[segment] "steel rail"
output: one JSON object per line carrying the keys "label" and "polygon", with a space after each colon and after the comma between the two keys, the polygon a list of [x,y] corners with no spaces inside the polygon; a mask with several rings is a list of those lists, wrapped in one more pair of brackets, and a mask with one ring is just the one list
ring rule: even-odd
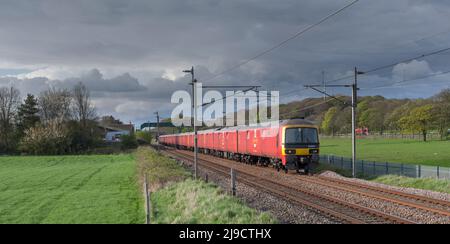
{"label": "steel rail", "polygon": [[[346,209],[351,209],[350,213],[354,213],[353,211],[355,210],[361,213],[393,223],[412,224],[415,222],[399,217],[387,214],[377,210],[369,208],[363,206],[342,201],[342,200],[297,187],[293,187],[285,184],[261,177],[255,175],[238,169],[234,169],[238,172],[239,179],[244,182],[257,188],[264,188],[265,191],[277,195],[281,196],[295,202],[303,204],[315,209],[329,216],[332,216],[339,219],[344,220],[349,223],[367,223],[368,221],[361,220],[342,212]],[[302,194],[343,207],[345,209],[340,212],[333,209],[321,206],[314,202],[303,199],[300,199],[298,195],[291,193],[294,192],[299,192]],[[230,167],[207,160],[202,157],[199,161],[203,162],[202,166],[211,168],[215,171],[221,171],[221,173],[228,175],[228,170]],[[189,161],[192,161],[189,154],[187,154],[182,151],[171,152],[171,154],[176,157],[180,157]],[[282,190],[279,188],[281,186],[290,191]],[[271,187],[267,186],[268,183],[273,185]],[[218,169],[218,167],[222,167],[222,169]]]}
{"label": "steel rail", "polygon": [[[348,181],[321,176],[311,177],[312,178],[303,177],[299,177],[300,180],[307,181],[311,183],[319,184],[328,187],[357,194],[363,195],[368,197],[390,202],[396,204],[417,209],[423,211],[430,212],[437,215],[442,216],[450,217],[450,211],[437,207],[438,206],[446,207],[450,207],[450,202],[446,201],[402,192],[379,187],[371,186],[355,182],[348,182]],[[227,159],[219,158],[218,159],[228,163],[229,162],[235,162]],[[425,203],[437,205],[437,206],[427,206]],[[334,182],[334,184],[322,182],[324,181]],[[398,197],[409,199],[407,200],[402,200]],[[371,193],[366,191],[372,191],[377,193]]]}
{"label": "steel rail", "polygon": [[433,204],[448,207],[450,207],[450,202],[448,201],[437,199],[419,195],[416,195],[399,191],[395,190],[378,187],[365,184],[356,182],[351,182],[340,179],[335,179],[323,176],[316,176],[319,178],[327,181],[331,181],[334,183],[350,185],[355,186],[362,188],[371,190],[399,196]]}
{"label": "steel rail", "polygon": [[[378,192],[377,189],[371,191],[376,191],[371,193],[361,189],[357,186],[353,185],[350,183],[345,184],[345,183],[338,182],[332,181],[334,183],[327,182],[323,182],[321,179],[314,177],[309,178],[305,177],[301,177],[300,179],[311,183],[321,185],[332,188],[344,191],[362,195],[368,197],[398,204],[403,206],[410,207],[428,212],[431,212],[443,216],[450,216],[450,212],[446,210],[424,205],[419,203],[409,201],[401,200],[395,197],[402,197],[394,194],[390,194],[392,196],[386,196],[382,194],[389,194],[382,191]],[[334,185],[338,183],[340,185]]]}

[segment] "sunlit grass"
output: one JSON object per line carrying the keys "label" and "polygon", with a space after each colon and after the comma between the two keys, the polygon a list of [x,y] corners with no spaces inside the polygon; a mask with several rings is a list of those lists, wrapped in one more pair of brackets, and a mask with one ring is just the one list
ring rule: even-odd
{"label": "sunlit grass", "polygon": [[[417,140],[387,139],[358,139],[357,144],[357,155],[359,159],[382,162],[395,162],[409,164],[415,164],[439,166],[450,167],[450,141],[431,141],[425,142]],[[351,139],[347,138],[321,138],[321,154],[325,154],[348,157],[351,157]]]}
{"label": "sunlit grass", "polygon": [[96,155],[94,156],[62,156],[40,157],[0,157],[0,223],[144,223],[143,199],[136,181],[136,163],[133,155]]}
{"label": "sunlit grass", "polygon": [[268,214],[259,212],[246,206],[237,199],[226,194],[214,185],[205,183],[201,181],[187,180],[172,185],[153,194],[152,202],[154,207],[154,222],[159,223],[198,224],[264,224],[277,222]]}
{"label": "sunlit grass", "polygon": [[237,198],[230,196],[224,192],[217,186],[200,181],[191,179],[191,175],[180,165],[174,160],[162,155],[149,147],[140,147],[137,152],[137,156],[139,163],[140,171],[145,172],[148,176],[149,187],[154,192],[150,195],[153,208],[151,223],[174,223],[197,224],[223,223],[234,224],[267,223],[274,223],[276,220],[266,213],[262,213],[247,206]]}
{"label": "sunlit grass", "polygon": [[390,175],[382,176],[373,179],[372,181],[390,185],[404,187],[422,189],[429,190],[446,193],[450,193],[450,180],[439,179],[423,178],[412,178],[400,176]]}

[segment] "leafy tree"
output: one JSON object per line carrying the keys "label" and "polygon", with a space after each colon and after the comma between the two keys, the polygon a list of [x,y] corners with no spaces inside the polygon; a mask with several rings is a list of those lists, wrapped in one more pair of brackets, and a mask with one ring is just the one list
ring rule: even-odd
{"label": "leafy tree", "polygon": [[402,128],[407,130],[414,131],[418,131],[422,133],[423,137],[423,141],[426,141],[427,137],[427,133],[432,126],[434,121],[433,110],[434,108],[432,104],[429,104],[421,106],[415,108],[410,111],[409,115],[401,118],[399,122],[402,126]]}
{"label": "leafy tree", "polygon": [[336,129],[336,123],[334,122],[337,112],[338,114],[338,109],[335,107],[331,107],[325,114],[322,123],[321,127],[322,129],[326,134],[330,134],[335,135]]}
{"label": "leafy tree", "polygon": [[121,147],[123,150],[130,149],[134,149],[138,147],[138,143],[136,139],[136,137],[134,133],[133,133],[129,135],[123,135],[120,137],[121,141]]}
{"label": "leafy tree", "polygon": [[28,94],[26,100],[25,98],[24,103],[21,104],[18,109],[18,125],[17,123],[19,137],[22,137],[25,130],[26,130],[36,125],[40,120],[38,113],[39,112],[37,99],[32,95]]}
{"label": "leafy tree", "polygon": [[437,95],[434,100],[435,103],[436,125],[438,129],[442,139],[447,135],[447,131],[450,127],[450,89],[446,89]]}
{"label": "leafy tree", "polygon": [[359,126],[361,127],[365,127],[369,128],[370,131],[377,131],[381,133],[379,134],[382,134],[384,127],[383,123],[384,119],[384,115],[379,109],[375,108],[369,108],[360,114],[359,119]]}
{"label": "leafy tree", "polygon": [[69,150],[73,153],[77,153],[89,150],[100,144],[101,144],[101,138],[100,131],[96,129],[97,125],[97,122],[92,120],[88,120],[83,124],[77,121],[70,121],[66,123],[68,130],[68,135],[70,139]]}
{"label": "leafy tree", "polygon": [[352,121],[351,120],[351,114],[352,112],[351,107],[347,107],[337,113],[335,120],[336,129],[337,127],[339,132],[340,133],[351,133],[352,130],[351,125]]}
{"label": "leafy tree", "polygon": [[413,102],[408,102],[404,104],[399,106],[385,116],[385,120],[384,125],[391,130],[396,130],[396,131],[404,129],[400,123],[401,118],[408,116],[410,111],[416,106]]}
{"label": "leafy tree", "polygon": [[150,144],[152,141],[152,136],[151,132],[147,131],[137,131],[136,134],[136,138],[139,140],[143,141],[148,144]]}

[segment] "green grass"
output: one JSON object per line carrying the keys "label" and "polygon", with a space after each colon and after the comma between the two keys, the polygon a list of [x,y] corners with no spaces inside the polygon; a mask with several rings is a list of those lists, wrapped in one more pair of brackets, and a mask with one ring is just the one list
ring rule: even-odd
{"label": "green grass", "polygon": [[174,223],[197,224],[225,223],[234,224],[269,223],[275,223],[275,220],[268,213],[261,213],[248,207],[236,198],[228,195],[212,184],[208,184],[204,182],[192,180],[191,175],[180,165],[175,161],[157,152],[153,149],[149,147],[140,147],[137,151],[136,155],[139,162],[139,167],[141,172],[145,172],[148,176],[149,187],[152,191],[151,198],[153,209],[152,223]]}
{"label": "green grass", "polygon": [[132,154],[126,155],[64,156],[32,157],[0,157],[0,223],[143,223],[145,219],[143,207],[143,198],[136,181],[136,162]]}
{"label": "green grass", "polygon": [[372,180],[372,181],[395,186],[405,187],[421,189],[429,190],[446,193],[450,193],[450,180],[423,178],[418,179],[400,176],[390,175],[378,177]]}
{"label": "green grass", "polygon": [[[428,190],[439,192],[448,193],[450,194],[450,180],[443,179],[425,178],[413,178],[395,175],[388,175],[375,177],[371,176],[358,175],[357,178],[364,179],[371,181],[393,186],[405,187],[412,188]],[[313,169],[314,173],[319,174],[325,171],[332,171],[346,177],[351,177],[351,171],[338,168],[331,165],[325,164],[320,164],[315,168]]]}
{"label": "green grass", "polygon": [[[438,166],[450,167],[450,141],[432,141],[426,142],[415,140],[389,139],[358,139],[357,145],[358,157],[360,159],[382,162],[395,162],[409,164],[416,164]],[[345,138],[321,138],[321,153],[324,154],[334,155],[347,157],[351,157],[351,139]]]}
{"label": "green grass", "polygon": [[154,207],[153,217],[153,221],[157,223],[198,224],[262,224],[277,223],[268,213],[261,213],[242,204],[238,199],[225,194],[218,188],[211,184],[208,184],[201,181],[185,180],[158,191],[152,195],[152,203]]}
{"label": "green grass", "polygon": [[150,147],[139,147],[136,153],[136,157],[139,163],[139,172],[146,173],[149,185],[151,191],[155,191],[172,183],[184,180],[190,177],[190,174],[180,165],[176,161],[161,154],[157,152]]}

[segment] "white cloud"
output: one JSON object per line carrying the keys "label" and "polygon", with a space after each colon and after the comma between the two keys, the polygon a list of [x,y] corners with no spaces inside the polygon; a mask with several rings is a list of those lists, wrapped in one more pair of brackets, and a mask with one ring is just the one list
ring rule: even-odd
{"label": "white cloud", "polygon": [[399,81],[419,78],[422,77],[429,75],[433,73],[433,71],[430,66],[426,60],[419,61],[415,60],[412,61],[408,63],[402,63],[397,65],[393,67],[392,74],[394,80]]}

